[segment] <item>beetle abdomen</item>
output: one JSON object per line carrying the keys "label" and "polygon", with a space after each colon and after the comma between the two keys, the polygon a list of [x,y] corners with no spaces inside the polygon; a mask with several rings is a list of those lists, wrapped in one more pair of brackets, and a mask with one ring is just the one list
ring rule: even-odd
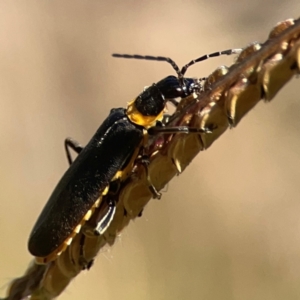
{"label": "beetle abdomen", "polygon": [[128,120],[124,109],[114,109],[99,128],[94,136],[88,144],[78,156],[59,182],[39,217],[30,235],[28,246],[30,253],[38,257],[45,257],[49,255],[59,247],[71,235],[78,224],[80,224],[86,214],[101,196],[104,190],[109,184],[117,172],[121,170],[125,167],[124,165],[135,152],[136,148],[140,145],[143,138],[143,131],[142,127],[134,125]]}

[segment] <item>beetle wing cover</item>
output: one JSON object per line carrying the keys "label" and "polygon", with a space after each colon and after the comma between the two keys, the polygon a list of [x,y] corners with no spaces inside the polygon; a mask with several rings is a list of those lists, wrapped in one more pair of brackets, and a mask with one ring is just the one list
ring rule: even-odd
{"label": "beetle wing cover", "polygon": [[31,233],[28,245],[29,250],[34,256],[43,257],[47,256],[55,250],[68,238],[75,228],[82,220],[85,215],[102,193],[117,172],[122,169],[129,157],[131,157],[136,149],[140,144],[143,137],[143,132],[142,128],[132,124],[127,117],[124,109],[113,109],[108,117],[99,128],[88,144],[77,157],[74,162],[62,177],[40,215]]}

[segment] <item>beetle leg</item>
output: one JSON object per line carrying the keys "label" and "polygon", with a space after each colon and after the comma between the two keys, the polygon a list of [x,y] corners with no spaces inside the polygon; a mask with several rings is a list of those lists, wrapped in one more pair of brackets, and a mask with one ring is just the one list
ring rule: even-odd
{"label": "beetle leg", "polygon": [[101,219],[97,224],[96,228],[94,230],[94,234],[96,235],[100,235],[104,233],[110,224],[114,217],[116,210],[116,204],[115,200],[108,199],[107,201],[108,203],[108,210],[107,212]]}
{"label": "beetle leg", "polygon": [[150,127],[148,131],[149,135],[154,135],[160,133],[172,134],[181,133],[187,133],[185,134],[194,133],[212,133],[213,130],[217,127],[211,128],[208,127],[203,129],[201,128],[193,128],[186,126],[167,127],[161,127],[157,126],[155,127]]}
{"label": "beetle leg", "polygon": [[75,140],[72,140],[74,139],[68,137],[67,139],[66,137],[64,144],[67,157],[68,161],[70,165],[73,163],[73,160],[71,156],[70,149],[70,148],[76,152],[78,154],[82,151],[84,147],[81,145]]}
{"label": "beetle leg", "polygon": [[97,210],[93,215],[91,222],[85,223],[83,230],[84,235],[88,236],[89,237],[93,237],[101,235],[104,233],[111,223],[114,217],[116,210],[116,200],[113,200],[109,198],[104,198],[104,202],[101,204],[105,204],[97,208]]}
{"label": "beetle leg", "polygon": [[[111,181],[109,185],[109,194],[112,195],[116,195],[119,190],[120,190],[121,182],[120,178],[119,177],[118,179]],[[110,201],[112,201],[111,199]]]}
{"label": "beetle leg", "polygon": [[152,193],[152,197],[159,200],[160,199],[162,194],[157,191],[157,190],[152,183],[149,175],[148,168],[149,162],[150,164],[149,156],[145,154],[143,154],[140,159],[140,163],[144,166],[146,174],[147,181],[149,185],[148,187],[151,193]]}
{"label": "beetle leg", "polygon": [[149,177],[148,176],[149,189],[152,194],[152,196],[155,200],[156,199],[160,200],[162,195],[161,193],[157,191],[153,184],[149,181]]}
{"label": "beetle leg", "polygon": [[171,103],[176,107],[179,105],[179,101],[175,100],[177,99],[171,98],[166,100]]}

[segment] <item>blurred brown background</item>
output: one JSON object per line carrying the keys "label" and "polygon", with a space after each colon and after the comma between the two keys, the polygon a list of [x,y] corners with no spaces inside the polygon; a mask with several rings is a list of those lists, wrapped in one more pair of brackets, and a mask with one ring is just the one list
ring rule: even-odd
{"label": "blurred brown background", "polygon": [[[168,55],[181,65],[203,54],[234,47],[242,47],[255,40],[264,41],[273,25],[282,20],[300,15],[300,0],[282,1],[143,1],[59,0],[49,1],[17,1],[1,0],[0,5],[0,174],[1,178],[0,193],[0,296],[4,295],[8,282],[24,272],[31,258],[27,250],[27,240],[32,226],[58,180],[68,166],[63,147],[64,137],[71,136],[85,144],[108,113],[110,108],[124,106],[145,87],[174,72],[166,63],[114,59],[110,56],[112,52],[160,55]],[[151,201],[143,215],[126,229],[113,248],[103,250],[92,269],[75,279],[60,299],[157,299],[300,299],[300,136],[300,79],[293,79],[270,104],[260,104],[233,130],[224,134],[209,150],[200,154],[183,174],[170,183],[161,201]],[[203,77],[219,65],[232,63],[233,57],[223,57],[199,64],[189,70],[188,75]]]}

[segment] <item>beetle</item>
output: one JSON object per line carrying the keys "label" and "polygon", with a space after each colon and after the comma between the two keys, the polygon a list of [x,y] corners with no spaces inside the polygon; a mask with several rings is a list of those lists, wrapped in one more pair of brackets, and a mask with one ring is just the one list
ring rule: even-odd
{"label": "beetle", "polygon": [[[163,119],[167,101],[177,105],[176,98],[183,98],[201,90],[200,80],[183,77],[189,66],[214,56],[238,53],[239,49],[231,49],[202,56],[186,65],[180,70],[176,63],[168,57],[161,57],[120,54],[113,54],[114,57],[164,61],[168,62],[176,72],[177,76],[169,76],[147,88],[128,104],[127,108],[115,108],[111,110],[108,116],[100,126],[87,145],[83,147],[77,142],[71,138],[65,139],[65,149],[70,166],[60,180],[38,218],[29,237],[28,246],[29,252],[36,257],[36,262],[44,264],[55,259],[71,243],[72,239],[81,229],[84,224],[91,216],[95,210],[101,203],[103,196],[109,192],[111,185],[117,182],[123,182],[130,174],[136,161],[143,155],[147,145],[148,136],[163,133],[175,133],[179,132],[188,133],[197,133],[210,132],[210,129],[189,128],[185,126],[175,127],[165,127]],[[101,219],[94,230],[94,234],[102,234],[110,224],[115,212],[115,203],[111,202],[109,206],[109,210]],[[149,186],[154,198],[160,198],[160,195],[149,181]],[[70,152],[70,148],[78,154],[76,160],[72,160]]]}

